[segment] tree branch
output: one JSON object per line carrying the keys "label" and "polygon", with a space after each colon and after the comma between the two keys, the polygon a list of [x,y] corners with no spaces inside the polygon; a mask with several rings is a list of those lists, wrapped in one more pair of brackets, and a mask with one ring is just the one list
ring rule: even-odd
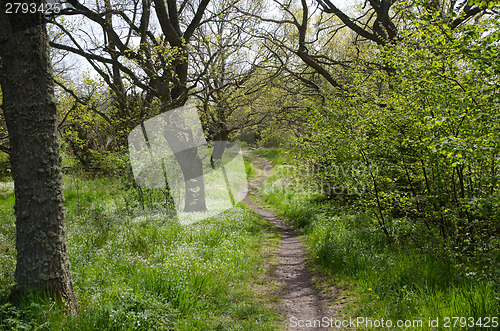
{"label": "tree branch", "polygon": [[164,0],[153,0],[155,4],[155,8],[156,14],[164,35],[171,46],[181,46],[182,42],[181,37],[176,30],[172,25],[168,15],[167,9],[166,9]]}
{"label": "tree branch", "polygon": [[85,51],[69,46],[56,43],[51,41],[49,44],[52,47],[59,49],[68,51],[81,56],[89,60],[95,60],[103,63],[112,64],[119,66],[119,68],[131,78],[137,86],[143,89],[149,89],[149,87],[141,82],[132,70],[123,65],[119,61],[108,58],[94,54],[85,52]]}
{"label": "tree branch", "polygon": [[358,25],[348,16],[342,11],[339,9],[332,3],[328,0],[316,0],[322,7],[325,12],[334,14],[347,26],[356,33],[361,36],[365,38],[373,41],[379,43],[379,39],[374,34],[367,31]]}
{"label": "tree branch", "polygon": [[463,23],[477,14],[478,14],[486,9],[479,6],[474,6],[476,7],[468,8],[464,9],[464,10],[460,16],[456,18],[451,22],[450,27],[452,29],[454,29]]}
{"label": "tree branch", "polygon": [[211,0],[202,0],[199,6],[193,19],[189,25],[186,29],[183,36],[185,42],[188,42],[192,36],[195,30],[199,25],[204,13],[206,8],[210,1]]}
{"label": "tree branch", "polygon": [[76,109],[76,104],[79,103],[82,105],[86,106],[90,106],[90,108],[93,111],[99,115],[107,122],[111,125],[113,125],[113,124],[109,117],[105,114],[97,109],[92,105],[89,105],[88,101],[84,100],[80,97],[71,89],[67,87],[62,83],[58,81],[55,79],[53,79],[55,84],[62,88],[62,89],[73,97],[75,101],[75,103],[72,107],[65,115],[62,121],[58,124],[58,130],[63,124],[66,120],[70,113]]}

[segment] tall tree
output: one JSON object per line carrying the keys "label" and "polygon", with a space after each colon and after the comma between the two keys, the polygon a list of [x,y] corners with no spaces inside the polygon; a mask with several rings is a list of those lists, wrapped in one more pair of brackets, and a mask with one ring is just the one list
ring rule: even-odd
{"label": "tall tree", "polygon": [[[288,62],[289,54],[293,54],[299,58],[305,66],[310,67],[309,71],[294,70],[289,64],[287,69],[292,71],[291,75],[297,77],[305,86],[315,90],[320,90],[316,79],[312,79],[311,71],[316,76],[321,76],[332,89],[345,89],[345,82],[342,78],[344,69],[353,70],[350,66],[353,61],[359,61],[359,57],[367,48],[366,44],[373,46],[389,46],[398,42],[398,31],[405,23],[404,17],[400,14],[409,7],[418,15],[427,16],[431,20],[433,15],[445,18],[450,27],[454,29],[469,20],[485,12],[492,1],[476,1],[472,0],[464,1],[438,1],[430,0],[414,1],[384,0],[366,0],[361,7],[348,12],[335,5],[331,0],[316,0],[312,4],[316,4],[316,8],[307,0],[272,0],[282,15],[278,18],[266,16],[261,18],[264,22],[273,23],[282,27],[273,32],[265,31],[262,37],[270,41],[276,51],[276,55],[283,62]],[[342,29],[350,32],[349,36],[352,40],[352,47],[356,47],[357,52],[347,59],[343,53],[332,50],[332,45],[337,46]],[[387,71],[393,71],[387,64],[380,68]],[[374,61],[369,61],[368,66],[372,66]],[[366,46],[360,46],[361,40]]]}
{"label": "tall tree", "polygon": [[[202,0],[194,2],[184,1],[180,7],[175,0],[162,1],[152,0],[117,2],[109,0],[96,1],[93,5],[85,6],[82,1],[68,0],[72,8],[61,13],[71,15],[81,15],[86,23],[77,29],[69,29],[55,18],[52,22],[65,37],[66,41],[53,41],[50,46],[84,57],[106,82],[116,95],[124,114],[129,111],[126,107],[126,95],[132,90],[143,91],[146,102],[157,99],[165,109],[184,105],[188,96],[188,44],[202,21],[210,0]],[[99,37],[92,38],[88,37],[96,26],[102,30],[103,41]]]}
{"label": "tall tree", "polygon": [[[253,16],[239,14],[232,6],[233,0],[224,0],[212,4],[210,10],[215,16],[214,20],[198,29],[192,44],[194,51],[192,57],[194,70],[205,73],[201,78],[195,96],[200,100],[201,108],[201,118],[205,127],[214,141],[227,141],[230,134],[244,127],[248,128],[262,122],[269,115],[262,109],[256,110],[251,107],[257,97],[258,91],[267,84],[270,76],[262,71],[257,72],[260,62],[265,61],[260,55],[259,44],[254,42],[249,32],[257,26],[258,22]],[[260,11],[260,3],[239,1],[239,6],[250,7],[246,10],[254,13]],[[216,149],[220,156],[224,149]]]}
{"label": "tall tree", "polygon": [[[120,117],[133,118],[125,131],[132,128],[140,122],[159,113],[184,105],[188,99],[189,86],[188,75],[189,54],[188,45],[196,30],[201,24],[210,0],[184,1],[178,6],[177,0],[150,0],[118,2],[109,0],[97,1],[92,5],[86,6],[82,1],[68,0],[72,7],[65,14],[81,15],[87,23],[86,27],[98,27],[103,30],[104,41],[90,40],[86,37],[80,38],[74,31],[70,31],[56,20],[52,21],[67,37],[67,43],[51,42],[53,47],[70,52],[85,58],[111,88],[117,97]],[[194,137],[187,137],[184,147],[179,149],[186,151],[182,154],[176,153],[177,160],[183,170],[183,174],[193,188],[186,191],[186,211],[198,211],[206,209],[205,200],[201,198],[204,187],[203,179],[199,175],[202,169],[202,162],[195,149],[191,148],[188,141],[192,141]],[[130,93],[138,91],[142,92],[140,105],[128,106]],[[170,146],[181,144],[179,140],[168,137]],[[131,113],[136,108],[140,108],[140,114]]]}
{"label": "tall tree", "polygon": [[[12,172],[15,185],[16,244],[17,254],[17,262],[15,274],[15,286],[10,297],[14,300],[29,292],[37,292],[46,294],[56,299],[61,299],[72,312],[76,311],[77,303],[73,289],[65,238],[62,186],[61,163],[56,132],[56,107],[51,70],[47,35],[44,14],[38,11],[29,14],[15,13],[15,9],[8,13],[12,3],[8,1],[0,0],[0,82],[3,94],[3,108],[10,139]],[[43,1],[24,1],[40,8]]]}

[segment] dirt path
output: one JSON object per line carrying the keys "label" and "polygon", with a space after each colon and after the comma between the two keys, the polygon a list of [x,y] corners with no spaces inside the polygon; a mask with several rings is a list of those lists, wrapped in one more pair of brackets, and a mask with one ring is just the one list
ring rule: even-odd
{"label": "dirt path", "polygon": [[[312,285],[310,272],[305,268],[304,261],[305,258],[303,245],[296,233],[287,223],[275,216],[272,212],[265,210],[249,201],[247,195],[244,200],[247,205],[253,209],[260,215],[268,220],[276,226],[280,232],[281,244],[278,250],[278,255],[279,263],[276,273],[276,280],[280,283],[278,296],[281,300],[280,308],[286,316],[286,324],[289,330],[327,330],[318,326],[322,318],[329,315],[322,299]],[[264,173],[258,183],[250,186],[249,193],[255,188],[261,185],[270,174],[273,168],[265,158],[258,157],[256,162],[260,162],[264,169]],[[313,327],[315,319],[317,327]]]}

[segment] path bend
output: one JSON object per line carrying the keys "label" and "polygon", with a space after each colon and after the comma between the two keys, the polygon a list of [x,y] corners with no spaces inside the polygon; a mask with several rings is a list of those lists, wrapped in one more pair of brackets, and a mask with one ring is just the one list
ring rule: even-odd
{"label": "path bend", "polygon": [[[320,322],[324,317],[328,317],[326,306],[320,295],[314,288],[311,279],[311,275],[305,266],[305,260],[304,247],[299,237],[292,227],[272,213],[256,205],[249,201],[248,197],[251,191],[259,187],[270,175],[272,171],[272,167],[270,163],[267,159],[253,155],[262,165],[264,170],[264,174],[256,184],[250,186],[247,194],[243,201],[258,214],[268,220],[278,228],[281,239],[281,244],[278,250],[279,265],[277,266],[276,277],[280,285],[278,294],[281,300],[280,308],[286,317],[286,323],[289,330],[327,330],[327,328],[322,328]],[[306,324],[313,325],[316,320],[316,327],[307,327]]]}

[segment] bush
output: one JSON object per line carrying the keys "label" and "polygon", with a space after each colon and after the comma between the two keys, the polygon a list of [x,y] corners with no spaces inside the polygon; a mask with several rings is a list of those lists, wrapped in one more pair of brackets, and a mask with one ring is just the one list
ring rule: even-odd
{"label": "bush", "polygon": [[10,159],[9,155],[5,153],[0,151],[0,180],[3,179],[10,178],[11,176],[11,170]]}
{"label": "bush", "polygon": [[[380,230],[376,218],[368,208],[359,213],[337,200],[321,199],[298,187],[293,190],[285,189],[288,178],[283,178],[277,170],[275,175],[261,188],[258,194],[303,234],[306,240],[308,249],[307,255],[312,266],[335,280],[335,288],[352,297],[348,300],[349,304],[342,309],[355,316],[363,316],[373,319],[411,320],[420,319],[426,321],[430,317],[462,316],[475,317],[496,316],[500,313],[498,304],[499,288],[492,279],[487,277],[494,263],[494,250],[488,251],[492,259],[484,259],[484,255],[477,255],[476,260],[463,259],[450,253],[448,246],[439,237],[424,244],[420,239],[427,236],[425,227],[418,227],[407,221],[391,222],[390,229],[394,239],[391,243]],[[307,180],[303,179],[299,184],[305,187]]]}

